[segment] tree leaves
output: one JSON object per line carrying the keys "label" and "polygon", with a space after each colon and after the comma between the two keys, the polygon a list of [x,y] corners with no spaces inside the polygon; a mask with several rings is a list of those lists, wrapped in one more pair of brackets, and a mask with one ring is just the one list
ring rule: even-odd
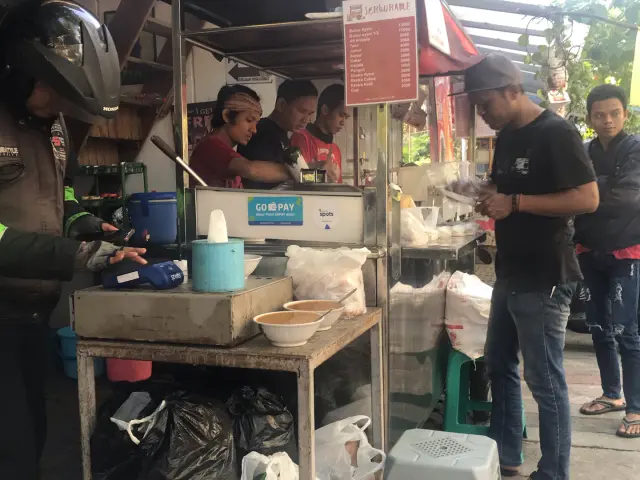
{"label": "tree leaves", "polygon": [[[579,120],[580,131],[587,131],[584,121],[586,113],[586,99],[591,90],[606,81],[604,80],[612,76],[620,86],[628,91],[630,87],[632,65],[634,54],[636,32],[597,20],[580,19],[584,24],[588,21],[590,27],[582,49],[579,55],[567,55],[569,38],[566,32],[558,35],[565,27],[564,19],[553,18],[551,32],[545,31],[546,38],[553,34],[555,44],[561,38],[567,60],[566,64],[569,80],[567,89],[570,96],[569,117]],[[640,23],[640,0],[614,0],[611,5],[612,9],[608,11],[602,0],[565,0],[562,10],[576,12],[586,12],[633,24]],[[640,114],[632,112],[625,128],[631,133],[640,133]],[[549,55],[540,55],[532,54],[532,62],[544,65]]]}
{"label": "tree leaves", "polygon": [[521,35],[520,36],[518,39],[518,44],[523,47],[527,47],[529,44],[530,37],[528,33],[527,35],[526,33]]}

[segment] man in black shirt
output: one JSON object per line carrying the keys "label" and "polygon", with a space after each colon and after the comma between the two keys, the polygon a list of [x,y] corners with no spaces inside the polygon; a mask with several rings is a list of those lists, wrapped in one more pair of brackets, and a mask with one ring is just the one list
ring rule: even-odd
{"label": "man in black shirt", "polygon": [[509,59],[492,53],[465,73],[465,91],[480,115],[491,128],[499,131],[488,192],[483,196],[476,210],[496,220],[496,283],[493,294],[485,353],[491,381],[493,405],[490,432],[498,444],[503,476],[517,476],[522,456],[522,403],[518,354],[521,349],[524,362],[524,377],[539,407],[541,459],[531,478],[538,480],[569,480],[569,463],[571,440],[571,421],[568,391],[563,364],[563,351],[570,304],[576,282],[582,278],[573,245],[573,215],[595,211],[599,201],[595,175],[577,130],[560,117],[535,105],[523,92],[520,72]]}
{"label": "man in black shirt", "polygon": [[[278,88],[276,104],[273,112],[268,117],[261,119],[257,126],[257,132],[251,139],[247,145],[238,147],[238,153],[248,160],[270,161],[276,163],[289,163],[288,153],[290,133],[305,129],[307,125],[315,116],[318,95],[318,91],[311,81],[286,80]],[[249,189],[273,189],[277,184],[255,181],[243,178],[243,187]]]}

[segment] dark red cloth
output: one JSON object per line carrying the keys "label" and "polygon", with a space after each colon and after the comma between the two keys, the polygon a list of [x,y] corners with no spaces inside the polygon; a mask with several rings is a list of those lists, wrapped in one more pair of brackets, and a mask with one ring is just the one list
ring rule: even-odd
{"label": "dark red cloth", "polygon": [[[242,182],[241,177],[231,174],[228,169],[230,163],[233,159],[243,157],[217,136],[210,134],[201,140],[196,146],[191,156],[189,164],[194,171],[210,186],[214,187],[237,188],[242,188]],[[192,188],[197,184],[194,179],[190,179],[190,185]]]}
{"label": "dark red cloth", "polygon": [[[640,259],[640,245],[635,245],[630,247],[611,252],[614,257],[619,260],[628,259],[634,259],[632,260]],[[583,253],[589,252],[590,250],[583,246],[577,243],[576,248],[576,254],[579,255]]]}

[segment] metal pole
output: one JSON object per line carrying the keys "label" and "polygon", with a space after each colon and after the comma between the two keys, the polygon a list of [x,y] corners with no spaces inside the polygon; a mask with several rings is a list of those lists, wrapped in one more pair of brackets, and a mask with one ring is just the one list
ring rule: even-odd
{"label": "metal pole", "polygon": [[470,134],[469,157],[469,162],[472,166],[474,174],[475,175],[476,152],[477,146],[476,127],[477,111],[477,107],[473,104],[470,109],[470,113],[471,117],[469,125],[470,125]]}
{"label": "metal pole", "polygon": [[[173,80],[174,86],[174,107],[173,116],[175,147],[177,155],[188,163],[188,134],[187,115],[186,74],[184,66],[184,58],[185,44],[182,37],[183,27],[183,17],[182,0],[173,0],[171,5],[172,25]],[[182,169],[176,169],[176,188],[178,204],[179,227],[178,234],[178,246],[183,245],[187,238],[186,219],[187,214],[185,188],[188,184],[188,179]]]}
{"label": "metal pole", "polygon": [[383,433],[384,444],[383,450],[387,451],[389,435],[385,433],[390,431],[390,396],[388,387],[389,383],[389,289],[388,267],[389,263],[388,238],[388,214],[387,214],[389,194],[388,167],[389,125],[389,106],[385,104],[378,107],[377,123],[376,125],[378,145],[378,160],[376,172],[376,210],[377,222],[376,243],[381,252],[376,264],[377,290],[377,306],[382,309],[381,327],[382,331],[382,383],[384,403]]}

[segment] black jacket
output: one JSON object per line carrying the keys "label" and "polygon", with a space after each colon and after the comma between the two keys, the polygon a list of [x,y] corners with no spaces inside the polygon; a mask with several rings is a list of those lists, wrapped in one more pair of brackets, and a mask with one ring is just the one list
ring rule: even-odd
{"label": "black jacket", "polygon": [[[70,280],[74,272],[76,254],[81,243],[64,237],[65,232],[74,221],[86,215],[75,200],[72,188],[64,182],[70,182],[64,131],[59,123],[41,124],[0,105],[0,306],[10,305],[21,306],[35,303],[54,307],[59,297],[61,280]],[[4,316],[0,310],[0,320]]]}
{"label": "black jacket", "polygon": [[640,136],[621,134],[620,138],[615,139],[613,144],[606,152],[598,151],[600,147],[596,140],[587,143],[586,148],[594,164],[600,196],[600,203],[596,212],[578,216],[575,220],[575,241],[591,250],[607,253],[640,244]]}

